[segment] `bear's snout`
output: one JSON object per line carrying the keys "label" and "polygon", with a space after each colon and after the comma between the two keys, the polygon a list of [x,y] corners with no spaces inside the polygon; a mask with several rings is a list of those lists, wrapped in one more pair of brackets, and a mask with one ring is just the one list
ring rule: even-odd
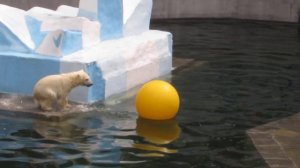
{"label": "bear's snout", "polygon": [[89,78],[88,78],[86,79],[85,79],[82,85],[89,87],[93,85],[93,81]]}
{"label": "bear's snout", "polygon": [[89,87],[93,85],[93,84],[94,83],[90,83],[85,86]]}

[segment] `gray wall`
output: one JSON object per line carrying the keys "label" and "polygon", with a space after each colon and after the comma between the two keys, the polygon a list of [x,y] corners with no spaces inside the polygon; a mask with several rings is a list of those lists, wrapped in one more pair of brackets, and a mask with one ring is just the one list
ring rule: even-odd
{"label": "gray wall", "polygon": [[299,14],[299,5],[300,0],[154,0],[153,15],[154,18],[235,18],[244,19],[267,20],[283,21],[294,22],[298,22]]}
{"label": "gray wall", "polygon": [[0,4],[4,4],[27,10],[34,6],[46,7],[47,8],[55,9],[59,6],[63,4],[67,4],[71,6],[78,6],[79,2],[79,0],[0,0]]}
{"label": "gray wall", "polygon": [[[153,18],[233,18],[244,19],[267,20],[280,21],[295,22],[299,22],[299,12],[300,0],[153,0],[154,4],[153,9]],[[78,6],[78,0],[0,0],[0,3],[5,4],[11,5],[19,8],[28,9],[33,6],[39,6],[46,7],[54,9],[58,6],[62,4],[67,4],[73,6]]]}

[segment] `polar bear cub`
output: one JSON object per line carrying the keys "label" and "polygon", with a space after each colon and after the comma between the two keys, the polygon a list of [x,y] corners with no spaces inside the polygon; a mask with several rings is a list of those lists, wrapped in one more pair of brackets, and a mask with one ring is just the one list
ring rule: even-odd
{"label": "polar bear cub", "polygon": [[81,70],[79,71],[78,71],[62,74],[46,76],[38,81],[35,86],[33,92],[34,101],[38,104],[41,109],[45,111],[51,111],[53,108],[54,103],[57,103],[60,107],[62,109],[70,107],[67,97],[72,89],[78,86],[86,86],[88,87],[93,85],[93,83],[88,74],[82,70]]}

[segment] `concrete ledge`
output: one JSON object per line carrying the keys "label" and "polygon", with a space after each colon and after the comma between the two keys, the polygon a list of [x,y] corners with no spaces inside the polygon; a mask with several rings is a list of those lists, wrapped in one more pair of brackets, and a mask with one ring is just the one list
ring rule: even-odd
{"label": "concrete ledge", "polygon": [[247,131],[248,134],[251,138],[255,146],[258,151],[268,164],[272,168],[276,168],[280,167],[285,168],[298,168],[300,165],[300,149],[299,145],[300,139],[300,129],[299,125],[300,119],[300,113],[296,114],[296,115],[283,119],[276,121],[251,129]]}
{"label": "concrete ledge", "polygon": [[56,110],[51,112],[46,112],[42,111],[35,105],[33,100],[32,97],[26,96],[21,96],[17,95],[7,94],[0,93],[0,116],[13,117],[19,118],[28,117],[36,118],[45,120],[58,121],[67,119],[73,116],[75,116],[81,114],[95,112],[102,112],[102,110],[98,108],[93,107],[93,106],[78,104],[71,102],[72,107],[70,109],[64,110],[59,110],[61,111]]}

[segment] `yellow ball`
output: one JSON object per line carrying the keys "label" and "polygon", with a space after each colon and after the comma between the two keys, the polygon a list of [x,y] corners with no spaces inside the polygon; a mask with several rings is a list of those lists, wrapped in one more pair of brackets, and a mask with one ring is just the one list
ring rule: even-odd
{"label": "yellow ball", "polygon": [[138,113],[140,117],[148,119],[159,120],[164,120],[174,118],[178,111],[180,102],[178,93],[177,92],[175,88],[170,84],[164,81],[158,80],[154,80],[149,82],[142,86],[142,87],[137,94],[136,99],[136,108]]}

